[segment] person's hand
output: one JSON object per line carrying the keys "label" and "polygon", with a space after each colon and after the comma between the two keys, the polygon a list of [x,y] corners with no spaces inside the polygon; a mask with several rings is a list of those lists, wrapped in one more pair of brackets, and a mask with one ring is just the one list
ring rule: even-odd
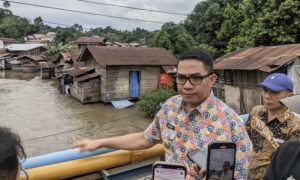
{"label": "person's hand", "polygon": [[85,139],[80,141],[74,142],[73,147],[79,148],[79,150],[80,152],[85,151],[94,151],[98,149],[99,148],[99,144],[98,140]]}
{"label": "person's hand", "polygon": [[[200,176],[201,180],[205,180],[206,178],[205,173],[206,175],[206,170],[203,168],[199,169],[199,167],[198,166],[194,164],[190,167],[186,164],[185,164],[188,173],[185,179],[186,180],[195,180],[195,176],[197,172]],[[194,172],[196,173],[193,173]]]}

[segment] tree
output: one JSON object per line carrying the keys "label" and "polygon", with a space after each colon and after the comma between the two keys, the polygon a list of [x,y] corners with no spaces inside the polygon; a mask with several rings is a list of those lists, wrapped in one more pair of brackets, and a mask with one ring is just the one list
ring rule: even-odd
{"label": "tree", "polygon": [[169,50],[175,54],[180,54],[186,50],[195,46],[196,44],[192,36],[188,33],[182,23],[177,25],[172,22],[168,22],[170,23],[166,23],[162,26],[161,30],[156,32],[154,36],[153,41],[151,45],[155,47],[162,47],[168,50]]}
{"label": "tree", "polygon": [[221,29],[218,33],[218,39],[228,40],[227,51],[228,52],[241,48],[265,45],[274,45],[300,42],[299,29],[300,31],[300,13],[298,9],[300,9],[300,2],[297,0],[277,1],[271,0],[244,0],[239,6],[238,8],[234,8],[229,5],[227,7],[224,15],[224,19]]}

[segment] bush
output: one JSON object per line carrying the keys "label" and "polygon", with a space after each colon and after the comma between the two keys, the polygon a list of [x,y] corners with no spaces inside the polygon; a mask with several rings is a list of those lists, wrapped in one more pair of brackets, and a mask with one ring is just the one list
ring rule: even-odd
{"label": "bush", "polygon": [[174,91],[170,88],[159,88],[159,89],[146,95],[147,96],[142,97],[138,103],[139,107],[143,112],[143,114],[147,117],[154,117],[161,107],[161,103],[163,103],[170,97],[174,95]]}

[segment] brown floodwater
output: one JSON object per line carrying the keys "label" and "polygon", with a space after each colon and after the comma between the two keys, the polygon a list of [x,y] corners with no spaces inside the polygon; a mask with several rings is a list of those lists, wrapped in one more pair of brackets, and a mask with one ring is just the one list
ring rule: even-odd
{"label": "brown floodwater", "polygon": [[38,74],[7,71],[0,71],[0,125],[11,128],[20,135],[28,157],[59,151],[72,148],[72,143],[77,140],[84,138],[101,138],[114,136],[143,131],[152,121],[148,118],[144,118],[136,105],[132,107],[119,110],[113,108],[111,104],[104,105],[103,103],[99,103],[84,105],[70,95],[61,95],[57,87],[59,83],[55,80],[45,80],[40,78]]}

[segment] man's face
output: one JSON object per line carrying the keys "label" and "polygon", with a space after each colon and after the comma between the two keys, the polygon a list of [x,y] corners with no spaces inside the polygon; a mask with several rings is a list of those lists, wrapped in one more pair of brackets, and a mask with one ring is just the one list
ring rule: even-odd
{"label": "man's face", "polygon": [[[178,90],[182,97],[184,102],[189,106],[193,108],[197,106],[204,100],[209,96],[211,89],[214,84],[216,79],[216,76],[217,75],[213,74],[202,79],[202,81],[200,80],[201,83],[193,85],[188,79],[185,83],[186,84],[179,84],[177,83]],[[186,77],[195,77],[194,79],[199,81],[199,77],[204,76],[205,76],[209,73],[212,73],[206,70],[204,65],[203,62],[195,60],[196,59],[185,59],[187,60],[180,61],[178,64],[177,76]]]}
{"label": "man's face", "polygon": [[273,90],[264,87],[262,91],[263,103],[264,106],[268,109],[272,110],[277,109],[283,107],[279,102],[279,100],[290,96],[293,94],[290,91],[286,90],[275,92],[277,91],[271,91]]}
{"label": "man's face", "polygon": [[224,171],[228,171],[230,167],[230,164],[225,162],[223,165],[223,169]]}

